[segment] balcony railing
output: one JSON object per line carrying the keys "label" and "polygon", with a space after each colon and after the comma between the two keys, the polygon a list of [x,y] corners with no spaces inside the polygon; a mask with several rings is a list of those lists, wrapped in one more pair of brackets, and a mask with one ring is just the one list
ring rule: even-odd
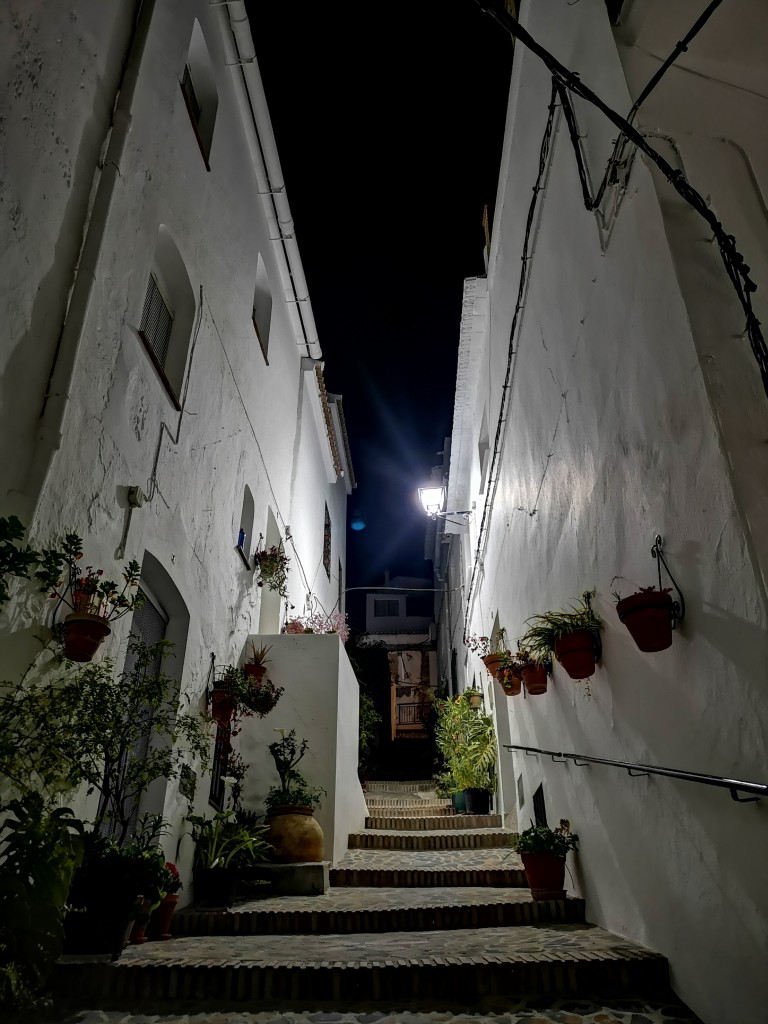
{"label": "balcony railing", "polygon": [[[527,755],[539,755],[550,756],[553,762],[564,763],[571,761],[578,767],[593,764],[612,766],[626,770],[630,776],[656,775],[688,781],[729,790],[732,799],[738,802],[755,802],[761,797],[768,797],[768,784],[745,781],[701,773],[658,766],[627,762],[572,753],[558,752],[522,745],[504,744],[505,749],[522,751]],[[739,793],[749,793],[746,797],[739,796]]]}
{"label": "balcony railing", "polygon": [[398,726],[408,726],[423,725],[425,721],[430,705],[420,702],[412,703],[398,703],[396,706],[397,713],[396,722]]}

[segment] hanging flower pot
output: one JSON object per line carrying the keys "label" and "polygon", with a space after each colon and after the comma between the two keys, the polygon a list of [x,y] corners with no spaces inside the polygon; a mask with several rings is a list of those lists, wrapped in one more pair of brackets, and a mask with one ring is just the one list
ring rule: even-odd
{"label": "hanging flower pot", "polygon": [[502,668],[497,672],[496,677],[507,697],[521,694],[522,682],[522,678],[518,670],[511,668]]}
{"label": "hanging flower pot", "polygon": [[467,690],[468,701],[471,708],[479,709],[482,705],[483,699],[481,692],[474,690]]}
{"label": "hanging flower pot", "polygon": [[672,626],[674,615],[673,601],[670,593],[651,588],[642,590],[617,602],[617,612],[620,619],[627,628],[639,649],[644,652],[656,652],[669,648],[672,643]]}
{"label": "hanging flower pot", "polygon": [[224,727],[228,725],[234,715],[236,708],[236,699],[227,687],[220,686],[215,686],[211,692],[211,715],[218,725]]}
{"label": "hanging flower pot", "polygon": [[245,674],[250,678],[256,680],[261,680],[266,673],[266,666],[247,663],[243,667]]}
{"label": "hanging flower pot", "polygon": [[90,662],[93,658],[104,639],[112,632],[104,617],[91,614],[76,612],[66,616],[63,623],[64,637],[64,657],[76,662]]}
{"label": "hanging flower pot", "polygon": [[547,691],[548,682],[547,669],[542,665],[531,664],[525,666],[522,670],[522,678],[528,695],[541,695]]}
{"label": "hanging flower pot", "polygon": [[588,630],[577,630],[560,636],[555,642],[554,652],[557,659],[571,678],[578,680],[584,679],[593,675],[596,667],[594,637],[593,631]]}
{"label": "hanging flower pot", "polygon": [[481,659],[484,663],[489,673],[494,677],[501,667],[505,659],[505,653],[493,653],[485,656]]}

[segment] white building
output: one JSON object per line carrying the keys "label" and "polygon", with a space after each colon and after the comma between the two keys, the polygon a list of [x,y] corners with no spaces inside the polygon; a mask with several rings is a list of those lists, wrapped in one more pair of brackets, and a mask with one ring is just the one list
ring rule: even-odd
{"label": "white building", "polygon": [[[290,557],[288,599],[298,615],[311,606],[330,612],[339,606],[344,590],[346,500],[354,481],[340,398],[326,394],[319,343],[244,4],[185,0],[12,2],[0,11],[0,65],[4,70],[0,300],[4,332],[0,357],[2,514],[18,514],[37,547],[53,543],[69,528],[83,535],[87,561],[114,578],[128,558],[138,559],[155,631],[176,643],[169,669],[185,694],[202,708],[211,653],[217,665],[241,661],[247,636],[278,634],[287,610],[276,593],[257,587],[250,555],[258,547],[283,544]],[[26,666],[42,608],[37,600],[11,609],[3,630],[5,672]],[[153,806],[178,822],[188,807],[171,785]],[[356,778],[356,751],[340,769],[350,780],[356,828],[365,814]],[[306,725],[315,758],[327,758],[326,788],[337,781],[337,749],[322,750]],[[330,660],[343,668],[323,674],[324,686],[350,680],[343,647]],[[116,657],[131,622],[119,621],[106,651]],[[146,497],[141,507],[131,507],[128,488],[139,488]],[[198,804],[205,806],[207,783],[199,787]]]}
{"label": "white building", "polygon": [[[487,277],[465,282],[447,509],[476,509],[469,525],[449,525],[448,590],[464,585],[462,615],[440,621],[464,685],[474,676],[487,690],[491,679],[462,643],[463,633],[486,634],[505,626],[513,643],[530,615],[560,609],[595,587],[594,607],[604,621],[602,659],[591,681],[591,698],[556,665],[545,696],[508,698],[492,683],[500,742],[767,783],[768,401],[745,329],[745,317],[707,223],[633,146],[624,147],[599,209],[587,212],[561,100],[556,96],[546,145],[552,78],[541,60],[518,41],[515,48],[508,117]],[[768,878],[765,871],[766,803],[735,803],[727,790],[659,776],[633,777],[615,767],[553,763],[549,757],[502,751],[501,802],[525,826],[534,815],[531,798],[541,785],[550,825],[566,817],[581,837],[573,887],[586,897],[589,919],[666,954],[676,990],[707,1024],[754,1024],[765,1019],[768,1000]],[[720,7],[641,105],[634,122],[656,150],[700,192],[750,264],[756,316],[768,323],[768,148],[768,78],[764,4],[746,1]],[[614,26],[602,0],[539,0],[521,5],[521,24],[622,116],[703,10],[703,3],[626,0]],[[663,535],[665,557],[686,599],[686,616],[668,651],[642,655],[617,617],[611,590],[658,583],[651,551],[657,533]],[[603,177],[618,131],[592,104],[574,99],[579,145],[593,193]]]}

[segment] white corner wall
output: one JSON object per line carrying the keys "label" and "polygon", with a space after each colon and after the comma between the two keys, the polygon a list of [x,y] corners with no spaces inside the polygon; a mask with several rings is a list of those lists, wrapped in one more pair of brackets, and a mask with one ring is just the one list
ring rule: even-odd
{"label": "white corner wall", "polygon": [[282,635],[251,636],[255,645],[270,644],[268,677],[286,689],[275,708],[265,719],[249,718],[244,720],[242,732],[236,741],[245,762],[250,768],[244,789],[243,805],[262,814],[267,791],[279,781],[267,746],[279,737],[279,730],[296,730],[298,740],[305,738],[309,741],[308,751],[297,767],[311,784],[323,787],[328,792],[315,816],[324,831],[325,858],[336,864],[346,852],[348,833],[364,828],[367,809],[357,773],[358,755],[359,687],[343,646],[336,634]]}

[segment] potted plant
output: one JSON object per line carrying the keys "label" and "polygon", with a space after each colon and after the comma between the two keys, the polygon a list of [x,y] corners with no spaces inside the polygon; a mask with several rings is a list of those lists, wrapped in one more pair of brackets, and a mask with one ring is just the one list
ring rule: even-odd
{"label": "potted plant", "polygon": [[280,739],[270,744],[268,748],[276,767],[280,785],[270,789],[266,799],[267,815],[270,842],[274,848],[276,860],[283,863],[294,863],[312,861],[322,861],[324,850],[322,829],[313,815],[326,791],[320,787],[311,786],[296,766],[304,756],[308,747],[308,740],[297,741],[295,729],[287,733],[280,729]]}
{"label": "potted plant", "polygon": [[301,634],[317,634],[337,633],[345,645],[349,637],[349,626],[347,622],[347,614],[340,612],[332,612],[330,616],[318,611],[302,617],[294,617],[287,620],[283,627],[283,633],[296,635]]}
{"label": "potted plant", "polygon": [[211,715],[218,725],[223,727],[227,726],[232,719],[241,715],[251,685],[244,671],[231,664],[218,671],[213,686],[208,695],[211,711]]}
{"label": "potted plant", "polygon": [[465,646],[474,653],[480,656],[490,674],[494,676],[502,664],[505,656],[509,653],[506,649],[506,629],[500,628],[493,637],[468,634],[464,640]]}
{"label": "potted plant", "polygon": [[166,871],[163,880],[163,889],[165,894],[158,905],[154,909],[151,914],[147,929],[148,938],[152,940],[167,940],[171,938],[171,922],[180,898],[179,891],[182,887],[182,882],[177,866],[172,862],[167,861],[164,866]]}
{"label": "potted plant", "polygon": [[241,869],[247,865],[265,861],[269,845],[264,836],[266,826],[246,828],[238,822],[235,810],[217,811],[210,819],[200,815],[188,815],[187,820],[191,823],[194,846],[193,873],[195,900],[198,905],[229,907],[234,901]]}
{"label": "potted plant", "polygon": [[147,941],[145,932],[153,910],[160,905],[166,891],[165,886],[169,879],[169,874],[165,866],[165,857],[158,843],[161,837],[167,829],[168,824],[160,815],[146,814],[142,818],[136,831],[122,848],[134,880],[133,887],[138,895],[135,918],[129,937],[130,944],[142,944]]}
{"label": "potted plant", "polygon": [[67,533],[63,539],[61,550],[45,549],[36,576],[42,591],[48,591],[51,599],[57,600],[56,611],[63,604],[72,610],[65,617],[62,624],[65,656],[75,662],[91,661],[103,640],[112,632],[109,623],[142,606],[145,596],[138,588],[142,570],[137,562],[133,559],[123,568],[123,587],[113,581],[103,579],[103,570],[88,565],[83,572],[78,563],[83,557],[82,539],[75,533]]}
{"label": "potted plant", "polygon": [[549,612],[534,616],[527,620],[528,628],[519,643],[536,663],[542,664],[552,655],[558,660],[571,678],[578,680],[587,678],[594,673],[602,623],[591,608],[591,592],[586,592],[581,600],[572,605],[568,611]]}
{"label": "potted plant", "polygon": [[534,901],[560,899],[565,898],[564,883],[566,856],[569,850],[578,850],[578,836],[570,831],[569,820],[561,819],[558,829],[551,829],[544,825],[532,825],[521,833],[513,834],[509,841],[512,848],[521,855],[529,887]]}
{"label": "potted plant", "polygon": [[504,656],[501,664],[496,674],[496,678],[507,696],[515,696],[520,694],[522,687],[522,670],[524,666],[521,660],[519,651],[514,657],[508,651]]}
{"label": "potted plant", "polygon": [[249,643],[250,650],[250,654],[243,667],[246,676],[252,679],[262,679],[266,673],[266,664],[270,660],[267,656],[272,646],[266,645],[257,648],[251,640]]}
{"label": "potted plant", "polygon": [[477,709],[483,706],[483,695],[482,691],[474,687],[468,687],[463,692],[467,701],[472,709]]}
{"label": "potted plant", "polygon": [[548,657],[540,663],[533,657],[529,651],[521,647],[516,654],[516,664],[526,691],[529,696],[540,695],[547,691],[548,681],[548,675],[551,671],[551,662]]}
{"label": "potted plant", "polygon": [[436,744],[444,759],[446,768],[456,788],[464,792],[467,814],[485,814],[489,812],[490,795],[496,789],[496,739],[491,716],[480,714],[470,706],[465,692],[454,698],[437,702]]}
{"label": "potted plant", "polygon": [[255,568],[259,576],[256,584],[260,587],[266,585],[269,589],[279,594],[280,598],[287,598],[287,568],[290,560],[281,545],[258,550],[253,555]]}
{"label": "potted plant", "polygon": [[670,587],[659,590],[652,586],[641,589],[628,597],[622,599],[614,592],[617,603],[617,612],[621,621],[627,628],[639,649],[644,652],[657,652],[669,648],[672,643],[672,631],[675,618],[675,609]]}

